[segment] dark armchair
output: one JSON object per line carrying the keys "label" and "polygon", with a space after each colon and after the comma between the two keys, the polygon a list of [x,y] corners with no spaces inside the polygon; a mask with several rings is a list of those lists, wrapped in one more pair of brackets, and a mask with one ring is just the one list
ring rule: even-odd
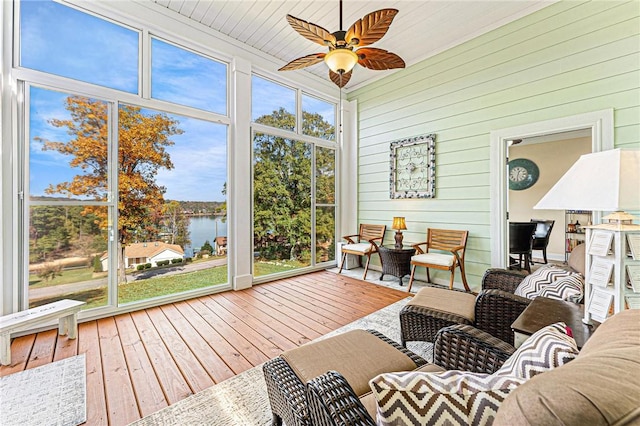
{"label": "dark armchair", "polygon": [[555,222],[554,220],[549,220],[531,219],[531,222],[536,223],[536,229],[534,234],[533,241],[532,250],[542,250],[543,256],[544,264],[547,264],[547,247],[549,243],[549,239]]}

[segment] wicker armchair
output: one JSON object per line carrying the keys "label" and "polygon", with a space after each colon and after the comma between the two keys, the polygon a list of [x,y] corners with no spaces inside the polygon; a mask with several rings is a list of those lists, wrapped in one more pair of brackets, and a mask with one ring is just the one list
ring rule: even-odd
{"label": "wicker armchair", "polygon": [[[434,363],[448,370],[452,369],[483,373],[492,373],[499,369],[507,358],[515,351],[514,347],[480,330],[468,325],[453,325],[439,331],[434,346]],[[309,406],[311,424],[323,426],[375,426],[375,421],[367,411],[342,375],[334,371],[330,371],[308,382],[306,389],[306,393]]]}
{"label": "wicker armchair", "polygon": [[[313,408],[308,405],[305,393],[306,385],[281,355],[268,361],[262,366],[272,413],[272,426],[280,426],[283,422],[288,426],[306,426],[317,425],[310,420],[310,412]],[[374,330],[366,330],[371,334],[411,359],[413,365],[419,367],[426,365],[427,361],[394,341]],[[351,393],[355,394],[351,388]]]}
{"label": "wicker armchair", "polygon": [[493,268],[486,271],[482,280],[482,290],[476,298],[474,326],[508,343],[513,344],[513,332],[510,326],[529,304],[532,300],[513,294],[515,289],[527,274],[523,271],[516,271]]}

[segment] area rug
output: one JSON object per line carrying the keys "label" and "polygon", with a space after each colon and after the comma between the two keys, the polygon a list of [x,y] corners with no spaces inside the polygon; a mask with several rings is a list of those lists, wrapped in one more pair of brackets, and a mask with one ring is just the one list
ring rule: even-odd
{"label": "area rug", "polygon": [[0,378],[0,425],[15,426],[40,426],[44,425],[73,426],[86,422],[86,373],[85,354],[76,356],[35,368],[16,373]]}
{"label": "area rug", "polygon": [[[139,420],[131,424],[138,426],[175,425],[244,426],[269,426],[272,419],[261,365],[244,372]],[[409,299],[408,297],[321,337],[321,339],[353,329],[375,329],[395,341],[400,342],[399,312]],[[430,343],[410,342],[407,347],[428,360],[432,360],[432,347]]]}

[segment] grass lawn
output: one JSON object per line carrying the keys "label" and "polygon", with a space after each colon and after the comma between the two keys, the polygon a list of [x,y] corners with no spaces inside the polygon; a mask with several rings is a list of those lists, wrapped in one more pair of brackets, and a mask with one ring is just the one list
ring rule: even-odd
{"label": "grass lawn", "polygon": [[[169,276],[149,278],[118,285],[118,303],[122,304],[149,299],[170,294],[175,294],[207,287],[223,284],[227,282],[227,265],[202,270]],[[83,309],[88,309],[105,306],[107,302],[107,286],[95,288],[71,292],[64,294],[58,294],[54,297],[39,299],[30,304],[30,308],[66,298],[88,302]],[[94,279],[91,267],[81,269],[63,271],[63,275],[44,283],[36,275],[32,284],[30,275],[30,288],[48,287],[58,284],[66,284],[87,281]],[[255,261],[254,266],[254,272],[256,276],[261,276],[296,269],[307,265],[297,262],[275,263],[259,262]]]}
{"label": "grass lawn", "polygon": [[[70,269],[62,271],[62,274],[50,280],[44,280],[35,274],[29,274],[29,288],[37,288],[48,287],[63,284],[67,284],[97,279],[98,277],[93,276],[93,269],[89,267],[84,268]],[[103,277],[107,277],[107,272],[100,274]]]}

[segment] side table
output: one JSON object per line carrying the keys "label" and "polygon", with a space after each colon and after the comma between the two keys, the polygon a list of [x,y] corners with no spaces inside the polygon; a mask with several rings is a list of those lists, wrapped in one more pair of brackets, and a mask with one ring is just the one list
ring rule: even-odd
{"label": "side table", "polygon": [[399,283],[401,287],[403,285],[402,278],[406,275],[410,274],[411,265],[410,264],[411,258],[416,252],[415,248],[408,246],[404,246],[401,248],[397,248],[393,245],[383,245],[378,248],[382,265],[382,273],[379,280],[382,280],[385,274],[389,274],[399,278]]}
{"label": "side table", "polygon": [[512,323],[511,327],[514,333],[514,346],[517,347],[532,334],[544,327],[553,323],[562,321],[571,329],[578,348],[581,349],[587,340],[595,330],[599,324],[594,321],[593,325],[587,325],[582,321],[584,305],[543,297],[537,297],[530,303],[516,320]]}

